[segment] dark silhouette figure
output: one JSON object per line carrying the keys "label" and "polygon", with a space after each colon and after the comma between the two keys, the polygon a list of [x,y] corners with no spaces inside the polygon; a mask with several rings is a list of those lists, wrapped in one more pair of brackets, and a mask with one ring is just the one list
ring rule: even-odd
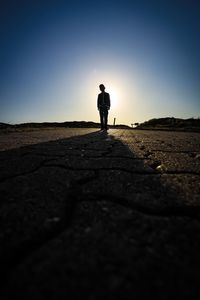
{"label": "dark silhouette figure", "polygon": [[110,108],[110,97],[109,93],[106,93],[105,90],[105,86],[102,84],[100,84],[99,87],[101,91],[101,92],[98,96],[97,102],[97,106],[100,114],[101,130],[105,130],[109,129],[107,127],[108,115],[108,111]]}

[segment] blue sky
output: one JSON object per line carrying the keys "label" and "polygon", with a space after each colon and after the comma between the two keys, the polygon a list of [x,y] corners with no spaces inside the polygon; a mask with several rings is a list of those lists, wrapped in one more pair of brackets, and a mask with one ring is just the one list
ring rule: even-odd
{"label": "blue sky", "polygon": [[22,1],[5,1],[1,8],[0,85],[0,121],[13,123],[55,121],[59,122],[76,120],[99,121],[99,117],[96,107],[96,99],[99,92],[98,85],[103,82],[111,96],[111,109],[109,118],[111,124],[115,116],[118,123],[130,124],[136,122],[141,122],[149,119],[170,116],[185,118],[200,116],[199,86],[200,72],[200,6],[197,1],[192,0],[172,1],[81,1]]}

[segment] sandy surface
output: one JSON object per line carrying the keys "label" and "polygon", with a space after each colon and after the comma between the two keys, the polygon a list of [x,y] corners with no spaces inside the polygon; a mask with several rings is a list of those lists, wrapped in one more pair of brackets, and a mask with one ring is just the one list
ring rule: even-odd
{"label": "sandy surface", "polygon": [[11,130],[6,132],[4,131],[0,132],[0,151],[4,151],[10,149],[17,148],[28,145],[41,143],[42,142],[46,142],[48,141],[71,137],[73,136],[85,134],[97,131],[99,130],[95,128],[86,129],[88,128],[79,128],[81,129],[73,128],[45,128],[43,129],[27,129],[11,131]]}

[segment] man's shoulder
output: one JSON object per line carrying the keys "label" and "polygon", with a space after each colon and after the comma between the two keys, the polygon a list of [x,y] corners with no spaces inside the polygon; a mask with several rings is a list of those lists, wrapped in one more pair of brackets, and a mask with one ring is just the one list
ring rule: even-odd
{"label": "man's shoulder", "polygon": [[[109,96],[109,93],[105,92],[104,93],[105,97],[106,96]],[[103,93],[99,93],[98,96],[102,96],[103,94]]]}

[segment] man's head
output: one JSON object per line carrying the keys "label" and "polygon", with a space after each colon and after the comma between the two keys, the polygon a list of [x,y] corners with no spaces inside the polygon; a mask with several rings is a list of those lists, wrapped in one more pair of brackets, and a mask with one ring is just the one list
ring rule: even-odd
{"label": "man's head", "polygon": [[105,86],[102,84],[101,85],[100,83],[99,88],[102,92],[105,90]]}

